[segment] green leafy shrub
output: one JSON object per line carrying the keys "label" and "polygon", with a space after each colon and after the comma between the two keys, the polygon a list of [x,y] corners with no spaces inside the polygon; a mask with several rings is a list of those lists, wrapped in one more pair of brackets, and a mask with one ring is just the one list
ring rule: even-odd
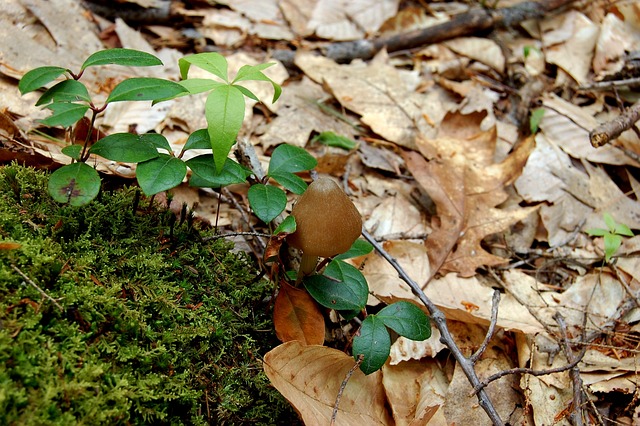
{"label": "green leafy shrub", "polygon": [[[292,424],[298,419],[283,398],[269,386],[258,358],[276,344],[268,311],[261,301],[274,290],[265,280],[256,280],[257,273],[243,254],[234,254],[223,240],[204,240],[208,234],[187,218],[177,220],[172,213],[139,201],[136,189],[100,193],[99,199],[81,208],[57,204],[46,194],[47,174],[12,165],[0,169],[0,368],[0,424],[40,425],[105,424]],[[61,311],[16,272],[17,268],[62,306]]]}

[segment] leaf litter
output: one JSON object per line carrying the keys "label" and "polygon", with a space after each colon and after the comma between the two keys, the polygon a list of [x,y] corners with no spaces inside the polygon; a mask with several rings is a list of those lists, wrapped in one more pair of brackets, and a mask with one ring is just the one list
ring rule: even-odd
{"label": "leaf litter", "polygon": [[[608,81],[635,78],[633,56],[640,47],[639,19],[635,3],[578,2],[563,10],[484,35],[479,33],[391,54],[382,50],[372,59],[338,63],[317,53],[341,41],[399,34],[443,23],[474,8],[469,2],[416,4],[394,0],[345,2],[287,0],[215,2],[180,5],[171,13],[192,25],[192,32],[126,19],[109,20],[83,9],[78,1],[8,0],[0,13],[0,39],[7,48],[0,51],[0,134],[3,162],[26,154],[58,164],[69,160],[60,150],[69,141],[55,141],[61,134],[38,124],[45,115],[17,92],[17,79],[36,66],[63,64],[77,70],[86,56],[102,48],[124,45],[161,56],[166,66],[153,70],[153,77],[177,79],[176,58],[211,47],[211,39],[232,65],[275,60],[279,64],[266,72],[285,88],[282,100],[274,105],[248,105],[241,135],[265,162],[275,146],[284,142],[310,149],[331,176],[342,181],[362,214],[365,226],[446,314],[452,334],[465,354],[473,352],[482,342],[491,318],[492,288],[501,288],[496,335],[475,368],[481,378],[515,367],[543,370],[568,364],[556,315],[562,314],[575,353],[586,351],[577,366],[588,403],[577,410],[589,422],[638,423],[640,414],[637,403],[640,320],[640,270],[638,237],[626,238],[611,264],[603,264],[604,239],[588,237],[586,230],[605,227],[604,212],[636,231],[640,229],[639,180],[640,142],[637,129],[629,129],[611,143],[597,149],[590,144],[589,131],[622,113],[620,105],[638,100],[633,85],[606,86]],[[368,376],[356,371],[344,389],[337,424],[485,424],[489,422],[434,327],[432,338],[420,343],[398,338],[383,369]],[[303,316],[323,317],[301,295],[285,290],[279,296],[276,326],[283,343],[264,356],[264,369],[275,387],[296,407],[306,424],[328,424],[342,380],[354,361],[333,336],[322,346],[324,326],[307,328]],[[503,421],[530,425],[570,424],[574,395],[569,371],[537,376],[526,374],[505,376],[487,388]],[[203,127],[204,102],[191,98],[137,111],[141,103],[114,105],[97,125],[106,133],[132,128],[164,134],[177,152],[191,132]],[[374,253],[351,261],[362,269],[370,287],[369,305],[418,300],[380,256]],[[102,99],[124,77],[143,76],[138,69],[94,68],[86,79],[93,99]],[[209,191],[179,187],[179,199],[209,207],[195,210],[206,220],[214,221],[217,202]],[[247,217],[224,196],[218,223],[233,231],[248,229]],[[356,141],[360,147],[350,151],[307,143],[316,135],[327,130]],[[130,177],[135,173],[127,164],[103,161],[96,165],[104,173]],[[336,334],[353,333],[353,325],[328,317],[327,329]],[[529,134],[529,118],[536,108],[542,108],[538,133]],[[244,201],[248,187],[234,184],[227,193]],[[278,61],[268,55],[284,51],[292,61]],[[158,7],[156,2],[137,2],[142,9]],[[516,7],[521,1],[511,0],[497,7]]]}

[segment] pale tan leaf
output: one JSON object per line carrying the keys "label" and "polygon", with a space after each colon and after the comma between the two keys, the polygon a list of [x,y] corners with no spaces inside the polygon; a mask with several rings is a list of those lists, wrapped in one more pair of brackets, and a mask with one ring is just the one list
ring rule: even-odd
{"label": "pale tan leaf", "polygon": [[423,216],[416,206],[410,202],[402,194],[395,194],[385,198],[384,201],[373,210],[364,225],[373,236],[380,237],[391,234],[414,235],[424,234],[426,231],[425,220]]}
{"label": "pale tan leaf", "polygon": [[492,40],[486,38],[470,37],[460,37],[443,43],[450,49],[460,54],[483,63],[489,66],[500,73],[504,73],[505,63],[505,58],[499,46]]}
{"label": "pale tan leaf", "polygon": [[[264,358],[264,370],[273,385],[297,410],[307,425],[329,425],[334,403],[341,384],[348,371],[353,367],[355,360],[341,351],[321,346],[306,346],[295,340],[281,345],[267,353]],[[379,425],[390,425],[394,423],[386,409],[386,399],[382,383],[382,373],[378,371],[366,376],[358,369],[350,379],[342,395],[336,424],[348,426]]]}

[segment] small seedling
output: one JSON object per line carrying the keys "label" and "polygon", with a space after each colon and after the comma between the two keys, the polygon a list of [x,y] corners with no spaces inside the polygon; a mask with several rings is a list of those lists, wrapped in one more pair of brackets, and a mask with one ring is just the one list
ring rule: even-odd
{"label": "small seedling", "polygon": [[587,233],[592,236],[598,236],[603,237],[605,252],[605,261],[610,262],[612,257],[615,255],[622,243],[622,237],[634,237],[633,233],[627,225],[618,223],[615,220],[609,213],[604,213],[603,216],[607,229],[597,228],[587,230]]}

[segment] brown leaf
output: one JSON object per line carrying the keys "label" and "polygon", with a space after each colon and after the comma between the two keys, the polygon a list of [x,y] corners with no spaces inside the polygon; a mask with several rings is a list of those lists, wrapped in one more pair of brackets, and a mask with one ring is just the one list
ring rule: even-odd
{"label": "brown leaf", "polygon": [[440,133],[435,140],[419,140],[418,144],[421,151],[431,162],[416,152],[406,152],[404,156],[408,168],[436,204],[438,222],[432,224],[434,230],[425,243],[429,254],[432,273],[456,272],[465,277],[473,276],[478,267],[502,264],[505,260],[486,251],[481,245],[482,240],[489,235],[506,230],[509,226],[527,217],[535,208],[508,210],[496,208],[508,198],[504,186],[510,184],[520,172],[535,144],[531,138],[524,141],[501,163],[493,163],[496,140],[496,130],[480,131],[480,125],[485,115],[481,113],[466,115],[457,113],[446,116]]}
{"label": "brown leaf", "polygon": [[21,247],[21,245],[20,243],[10,242],[0,242],[0,250],[6,250],[17,249]]}
{"label": "brown leaf", "polygon": [[274,324],[277,337],[284,342],[296,340],[309,345],[322,345],[324,342],[325,330],[324,318],[317,304],[307,291],[292,286],[283,282],[274,304]]}
{"label": "brown leaf", "polygon": [[[263,367],[272,384],[299,412],[306,425],[329,425],[334,403],[343,379],[355,362],[353,357],[335,349],[314,345],[307,346],[297,341],[290,341],[279,346],[265,354]],[[386,408],[386,399],[382,383],[382,375],[379,370],[367,376],[357,369],[350,379],[341,397],[336,424],[341,426],[390,425],[394,424]]]}

